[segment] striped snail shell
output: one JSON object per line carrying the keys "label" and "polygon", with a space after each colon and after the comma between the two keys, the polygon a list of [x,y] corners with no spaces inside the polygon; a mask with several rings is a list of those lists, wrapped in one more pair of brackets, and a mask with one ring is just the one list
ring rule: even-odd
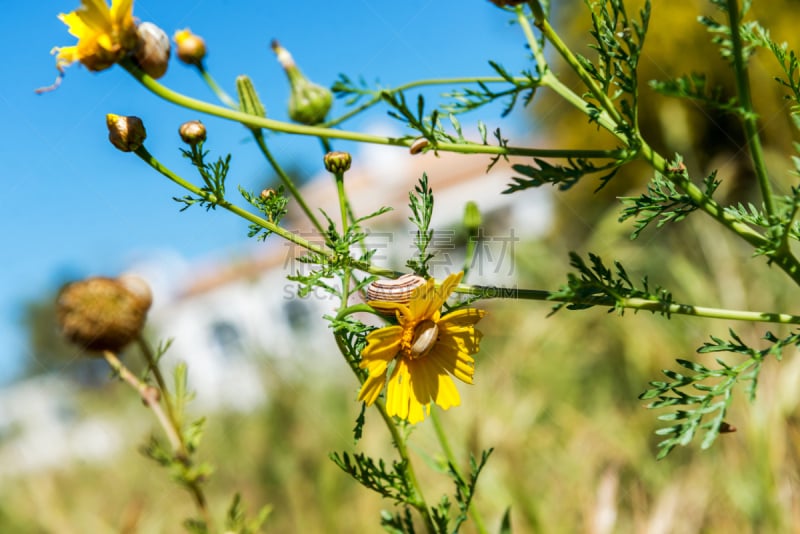
{"label": "striped snail shell", "polygon": [[394,280],[377,280],[368,285],[366,291],[368,301],[379,301],[406,304],[409,302],[415,291],[426,283],[425,278],[412,274],[405,274]]}

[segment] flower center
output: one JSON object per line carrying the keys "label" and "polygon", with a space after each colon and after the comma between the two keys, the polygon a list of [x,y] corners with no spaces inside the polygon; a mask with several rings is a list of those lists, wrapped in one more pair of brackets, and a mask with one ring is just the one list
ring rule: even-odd
{"label": "flower center", "polygon": [[435,344],[438,339],[438,326],[434,321],[427,319],[420,322],[415,328],[409,351],[410,358],[414,359],[422,357],[428,354]]}

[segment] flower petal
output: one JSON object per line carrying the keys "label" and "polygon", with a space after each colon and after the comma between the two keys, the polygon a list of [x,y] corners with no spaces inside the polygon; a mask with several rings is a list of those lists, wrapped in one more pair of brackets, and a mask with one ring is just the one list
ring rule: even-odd
{"label": "flower petal", "polygon": [[474,373],[474,359],[470,356],[461,352],[454,346],[443,346],[437,343],[437,346],[429,353],[427,357],[433,360],[444,370],[465,383],[472,384]]}
{"label": "flower petal", "polygon": [[397,416],[403,419],[408,419],[409,413],[409,403],[411,391],[408,368],[405,359],[400,358],[397,363],[388,382],[386,396],[386,407],[387,413],[391,416]]}
{"label": "flower petal", "polygon": [[132,17],[133,5],[133,0],[112,0],[112,3],[110,11],[110,19],[121,25],[125,25],[128,17]]}
{"label": "flower petal", "polygon": [[365,402],[368,406],[373,404],[380,394],[383,389],[386,382],[386,378],[385,373],[373,376],[371,374],[365,381],[359,393],[358,401]]}
{"label": "flower petal", "polygon": [[439,320],[438,324],[440,328],[445,327],[452,330],[453,329],[461,327],[470,327],[474,325],[486,315],[486,311],[481,309],[473,308],[461,308],[445,315]]}

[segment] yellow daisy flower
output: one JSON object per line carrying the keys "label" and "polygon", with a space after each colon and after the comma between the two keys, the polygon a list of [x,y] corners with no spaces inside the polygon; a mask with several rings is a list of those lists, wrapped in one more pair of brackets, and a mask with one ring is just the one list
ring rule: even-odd
{"label": "yellow daisy flower", "polygon": [[[474,326],[485,314],[484,309],[462,308],[442,316],[441,307],[461,280],[463,273],[455,273],[448,276],[437,289],[432,278],[417,289],[408,304],[382,301],[368,301],[369,305],[381,311],[394,312],[399,324],[377,329],[367,335],[367,345],[362,352],[360,367],[368,370],[369,374],[361,389],[358,400],[370,405],[375,402],[386,385],[386,407],[389,414],[416,424],[430,413],[430,403],[435,403],[445,410],[460,404],[460,397],[452,377],[471,384],[474,372],[474,360],[472,356],[477,353],[482,335]],[[394,366],[387,381],[387,375],[392,362]]]}
{"label": "yellow daisy flower", "polygon": [[59,71],[77,61],[93,71],[100,71],[110,67],[136,48],[137,44],[137,34],[135,22],[132,13],[134,0],[112,0],[110,8],[104,0],[81,0],[81,6],[69,14],[61,14],[57,17],[68,26],[68,32],[78,38],[78,44],[71,46],[54,48],[52,53],[57,53],[56,64]]}

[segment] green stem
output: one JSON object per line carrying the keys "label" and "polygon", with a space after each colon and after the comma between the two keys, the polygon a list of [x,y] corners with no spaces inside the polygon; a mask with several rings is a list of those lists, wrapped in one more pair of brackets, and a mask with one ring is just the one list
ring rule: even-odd
{"label": "green stem", "polygon": [[137,343],[143,355],[149,370],[152,373],[164,402],[168,419],[172,427],[178,432],[179,440],[179,446],[175,449],[179,457],[184,459],[188,458],[187,448],[180,432],[183,424],[178,419],[166,382],[150,347],[143,337],[140,334],[137,338]]}
{"label": "green stem", "polygon": [[[539,70],[541,85],[549,88],[582,112],[588,114],[588,104],[584,99],[562,83],[552,71],[534,34],[527,17],[521,7],[517,5],[516,12],[518,21],[525,35]],[[595,118],[598,124],[621,140],[627,142],[627,138],[617,131],[618,122],[605,111],[601,109],[599,115]]]}
{"label": "green stem", "polygon": [[[434,406],[430,414],[435,433],[442,449],[443,453],[456,477],[466,486],[467,482],[460,469],[445,432],[438,414],[438,409]],[[487,534],[488,532],[481,515],[471,500],[470,500],[469,510],[469,514],[475,525],[476,530],[481,534]]]}
{"label": "green stem", "polygon": [[197,66],[198,71],[208,86],[215,94],[219,100],[232,109],[239,110],[239,106],[216,82],[202,64]]}
{"label": "green stem", "polygon": [[714,308],[682,304],[666,304],[660,301],[638,298],[623,298],[616,300],[609,297],[603,298],[571,299],[558,296],[556,292],[541,290],[522,289],[490,286],[468,285],[459,285],[454,292],[477,296],[483,299],[501,298],[508,299],[539,300],[544,301],[573,303],[581,305],[604,306],[617,306],[623,308],[661,313],[668,315],[684,315],[717,319],[784,324],[800,324],[800,316],[773,312],[760,312]]}
{"label": "green stem", "polygon": [[[255,215],[223,199],[217,199],[215,195],[202,190],[193,184],[185,180],[163,165],[143,146],[135,151],[138,156],[154,169],[177,184],[208,202],[221,207],[241,217],[246,220],[262,227],[285,239],[321,256],[328,260],[333,260],[336,255],[333,251],[315,244],[273,223]],[[363,262],[355,261],[351,259],[347,263],[351,268],[377,275],[395,278],[403,274],[394,270],[375,266]]]}
{"label": "green stem", "polygon": [[186,458],[186,452],[185,447],[179,433],[176,429],[173,419],[164,412],[159,401],[159,395],[163,396],[167,393],[163,390],[157,391],[143,382],[124,365],[116,356],[112,351],[103,351],[103,357],[112,369],[121,379],[132,387],[139,394],[143,401],[153,412],[160,425],[164,431],[173,450],[179,457]]}
{"label": "green stem", "polygon": [[[383,419],[401,459],[406,465],[406,470],[409,485],[414,489],[414,501],[408,503],[416,509],[422,517],[427,529],[430,534],[438,534],[418,480],[404,439],[397,426],[396,421],[387,413],[384,402],[379,399],[373,403]],[[334,332],[334,338],[340,351],[359,382],[362,383],[361,372],[356,362],[348,356],[348,351],[339,332]],[[362,304],[343,308],[337,313],[337,320],[347,315],[359,311],[371,311],[368,306]],[[368,309],[358,309],[363,307]]]}
{"label": "green stem", "polygon": [[[569,48],[561,39],[543,15],[543,12],[534,10],[535,23],[546,40],[551,43],[557,51],[581,80],[598,103],[603,111],[608,114],[612,123],[616,125],[621,125],[625,121],[609,97],[603,91],[596,82],[583,67]],[[522,9],[517,7],[518,19],[525,33],[532,50],[538,49],[538,43],[533,35],[527,18],[522,13]],[[545,83],[545,73],[553,77],[549,70],[543,74],[542,82]],[[611,132],[617,135],[615,127]],[[586,102],[582,100],[585,108]]]}
{"label": "green stem", "polygon": [[334,255],[330,250],[315,244],[275,224],[253,214],[223,199],[219,199],[214,195],[202,190],[193,184],[180,177],[164,166],[142,146],[134,152],[154,169],[174,182],[196,195],[211,203],[219,206],[278,235],[283,238],[325,258],[332,259]]}
{"label": "green stem", "polygon": [[[342,239],[346,239],[349,229],[348,204],[344,187],[344,172],[338,171],[334,173],[339,204],[342,229]],[[342,301],[341,306],[347,307],[348,303],[349,297],[350,276],[351,272],[349,267],[345,266],[343,269],[342,280]]]}
{"label": "green stem", "polygon": [[439,532],[436,528],[433,522],[428,505],[416,476],[414,468],[409,455],[405,441],[400,433],[394,420],[387,412],[384,402],[379,399],[374,403],[390,432],[394,443],[397,449],[398,454],[405,463],[410,485],[414,490],[416,500],[412,504],[422,516],[428,532],[432,534],[436,534]]}
{"label": "green stem", "polygon": [[[284,133],[317,137],[326,137],[373,144],[409,147],[416,139],[385,137],[358,132],[331,129],[319,126],[308,126],[280,121],[249,114],[219,106],[186,96],[167,88],[140,70],[128,60],[121,63],[143,86],[158,96],[177,105],[203,113],[238,122],[250,128],[261,128]],[[589,150],[583,151],[542,149],[508,146],[492,146],[479,143],[455,143],[437,142],[436,149],[445,152],[515,156],[527,156],[551,158],[583,157],[620,158],[627,152],[616,150]]]}
{"label": "green stem", "polygon": [[744,126],[746,138],[753,162],[754,168],[763,199],[766,212],[772,218],[775,213],[775,208],[771,185],[769,180],[756,118],[753,106],[748,73],[748,67],[744,57],[740,28],[740,16],[737,0],[727,0],[727,8],[733,48],[733,57],[738,97],[741,105],[745,112],[742,118]]}
{"label": "green stem", "polygon": [[[140,395],[144,403],[152,410],[172,447],[177,459],[187,467],[192,464],[179,426],[172,416],[163,411],[159,402],[159,393],[143,382],[134,374],[110,351],[104,351],[103,356],[111,368]],[[197,481],[187,481],[186,486],[191,494],[209,532],[214,532],[212,516],[209,511],[205,494]],[[160,396],[165,398],[165,404],[169,410],[168,391],[160,385]],[[150,366],[158,383],[163,383],[163,378],[157,370],[157,366]],[[151,354],[148,363],[154,360],[148,346],[146,353]],[[139,342],[140,346],[146,346],[144,342],[140,337]]]}
{"label": "green stem", "polygon": [[261,151],[270,164],[278,175],[282,183],[291,194],[320,235],[325,236],[325,231],[321,224],[305,201],[302,195],[295,185],[293,181],[274,158],[265,143],[263,134],[260,129],[253,129],[251,131]]}

